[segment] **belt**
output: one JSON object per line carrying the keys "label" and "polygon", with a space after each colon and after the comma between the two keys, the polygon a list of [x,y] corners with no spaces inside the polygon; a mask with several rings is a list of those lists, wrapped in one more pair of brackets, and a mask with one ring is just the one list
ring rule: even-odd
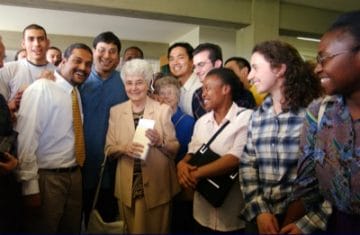
{"label": "belt", "polygon": [[74,166],[66,168],[56,168],[44,169],[40,169],[38,170],[44,171],[56,173],[70,173],[75,171],[80,167],[77,165],[75,166]]}

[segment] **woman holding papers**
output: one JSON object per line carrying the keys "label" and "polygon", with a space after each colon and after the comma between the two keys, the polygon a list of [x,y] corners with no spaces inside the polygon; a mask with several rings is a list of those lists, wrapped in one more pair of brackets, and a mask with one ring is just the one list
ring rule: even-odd
{"label": "woman holding papers", "polygon": [[146,95],[153,73],[150,64],[141,59],[133,59],[125,64],[122,69],[121,74],[129,101],[115,106],[111,109],[105,150],[105,154],[112,158],[118,158],[115,187],[115,195],[119,200],[119,207],[129,233],[143,234],[150,233],[169,233],[170,207],[172,197],[180,190],[176,177],[174,158],[179,148],[179,144],[175,136],[175,130],[171,120],[172,111],[168,105],[159,103]]}

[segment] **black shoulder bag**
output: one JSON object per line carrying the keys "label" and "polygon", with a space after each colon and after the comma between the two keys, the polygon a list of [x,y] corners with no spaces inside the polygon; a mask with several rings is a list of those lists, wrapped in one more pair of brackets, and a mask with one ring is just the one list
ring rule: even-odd
{"label": "black shoulder bag", "polygon": [[[212,206],[216,207],[220,207],[223,203],[233,184],[238,178],[238,168],[235,168],[229,173],[222,175],[204,178],[199,181],[196,187],[196,191],[198,191]],[[188,163],[195,166],[200,166],[205,165],[220,158],[221,156],[211,150],[209,146],[220,133],[230,122],[228,119],[211,138],[207,143],[202,145],[198,151],[192,156]],[[238,115],[242,112],[240,111],[237,115]]]}

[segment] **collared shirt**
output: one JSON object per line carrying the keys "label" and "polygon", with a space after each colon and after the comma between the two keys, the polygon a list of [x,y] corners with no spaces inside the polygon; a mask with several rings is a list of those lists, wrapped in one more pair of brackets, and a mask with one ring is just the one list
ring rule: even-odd
{"label": "collared shirt", "polygon": [[[189,153],[194,153],[200,148],[202,144],[207,143],[208,141],[219,128],[228,120],[230,120],[230,122],[210,145],[210,148],[215,152],[222,156],[226,154],[230,154],[240,159],[247,136],[247,125],[252,112],[253,111],[238,107],[234,102],[223,120],[219,125],[218,125],[214,118],[214,112],[212,111],[207,113],[200,118],[195,124],[193,136],[189,146]],[[244,205],[239,183],[237,180],[232,188],[226,198],[222,206],[215,208],[209,203],[197,192],[195,192],[194,199],[194,217],[201,225],[214,230],[223,231],[232,231],[241,229],[245,227],[244,221],[240,219],[239,215]]]}
{"label": "collared shirt", "polygon": [[178,107],[176,112],[172,115],[171,120],[174,125],[176,133],[176,137],[179,142],[180,146],[180,148],[175,158],[175,162],[178,163],[185,155],[188,151],[188,145],[191,139],[195,122],[194,118],[189,115],[186,114]]}
{"label": "collared shirt", "polygon": [[207,112],[204,106],[204,104],[202,96],[202,87],[200,87],[194,92],[192,102],[192,111],[194,115],[195,120],[199,119],[199,118]]}
{"label": "collared shirt", "polygon": [[[127,100],[124,86],[118,71],[113,71],[108,78],[104,80],[99,76],[94,67],[93,67],[89,78],[81,85],[80,90],[82,100],[84,116],[84,132],[86,151],[86,157],[83,169],[83,184],[86,189],[91,189],[96,187],[101,164],[104,158],[104,151],[106,135],[108,128],[108,124],[110,109],[113,106]],[[102,182],[102,186],[106,188],[113,187],[114,181],[114,177],[116,165],[115,161],[111,162],[109,161],[105,169]]]}
{"label": "collared shirt", "polygon": [[64,168],[69,167],[76,166],[74,150],[74,138],[71,91],[75,88],[59,74],[55,72],[56,82],[45,79],[40,79],[36,81],[26,89],[22,97],[17,124],[17,131],[19,132],[18,141],[18,149],[19,165],[18,174],[20,179],[23,183],[23,195],[35,194],[39,192],[39,187],[37,179],[38,175],[38,169]]}
{"label": "collared shirt", "polygon": [[[312,232],[314,229],[308,218],[309,213],[316,216],[319,220],[322,230],[326,225],[327,219],[331,211],[328,207],[319,206],[324,199],[332,204],[332,206],[343,213],[360,215],[360,167],[359,163],[360,157],[360,119],[353,120],[342,96],[331,96],[323,101],[321,100],[314,101],[308,108],[302,133],[300,145],[300,155],[298,167],[298,177],[295,183],[294,188],[293,200],[301,198],[308,212],[308,215],[299,220],[296,224],[301,228],[303,232]],[[324,113],[319,121],[319,110],[321,105],[325,105]]]}
{"label": "collared shirt", "polygon": [[14,98],[17,92],[24,89],[29,85],[35,81],[36,79],[40,78],[40,74],[45,70],[54,71],[55,67],[53,64],[49,63],[45,65],[35,65],[31,63],[28,60],[24,59],[23,60],[15,61],[7,63],[0,71],[0,93],[3,94],[4,98],[8,101]]}
{"label": "collared shirt", "polygon": [[199,79],[194,72],[192,74],[190,77],[181,88],[180,91],[180,98],[179,105],[182,110],[187,114],[193,117],[194,117],[192,110],[192,101],[194,92],[200,87],[202,86],[202,84]]}
{"label": "collared shirt", "polygon": [[275,115],[271,96],[268,96],[260,108],[253,113],[248,129],[248,138],[240,163],[240,178],[246,204],[243,214],[247,220],[251,220],[261,213],[268,212],[275,215],[284,213],[286,208],[286,200],[291,192],[296,176],[296,167],[298,160],[299,140],[300,131],[303,124],[305,113],[305,109],[301,109],[297,112],[283,112]]}

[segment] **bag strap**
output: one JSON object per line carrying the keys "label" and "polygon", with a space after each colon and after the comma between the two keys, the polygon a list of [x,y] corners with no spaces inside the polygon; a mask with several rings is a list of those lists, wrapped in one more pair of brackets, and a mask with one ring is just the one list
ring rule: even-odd
{"label": "bag strap", "polygon": [[[210,139],[203,147],[206,147],[205,150],[214,140],[221,132],[230,122],[228,119],[217,131]],[[245,108],[243,109],[238,112],[237,112],[236,116],[237,116],[241,113],[246,110]]]}
{"label": "bag strap", "polygon": [[95,194],[92,206],[92,210],[95,209],[97,203],[100,190],[102,182],[104,171],[107,160],[107,156],[104,156],[104,159],[101,165],[99,177],[98,183],[97,185]]}

